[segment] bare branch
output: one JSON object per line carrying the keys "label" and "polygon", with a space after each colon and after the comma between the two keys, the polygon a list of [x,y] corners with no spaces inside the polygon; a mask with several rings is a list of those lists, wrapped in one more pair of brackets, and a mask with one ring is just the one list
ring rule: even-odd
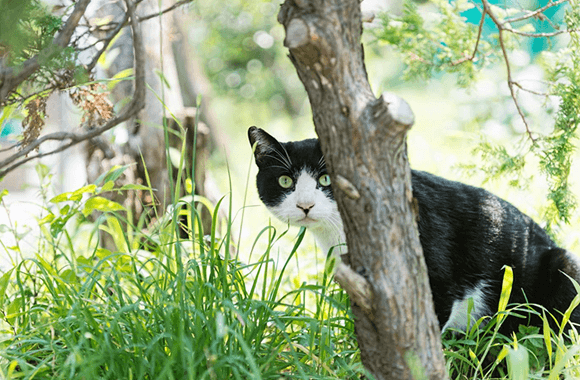
{"label": "bare branch", "polygon": [[108,48],[111,42],[120,31],[125,27],[129,17],[128,13],[126,12],[122,20],[123,21],[118,22],[116,27],[109,34],[103,41],[103,45],[101,49],[97,52],[91,61],[87,66],[87,70],[89,71],[93,70],[101,56]]}
{"label": "bare branch", "polygon": [[357,273],[349,266],[341,262],[336,265],[335,274],[334,272],[335,279],[348,294],[351,300],[362,308],[366,314],[372,314],[372,298],[373,296],[370,284],[364,277]]}
{"label": "bare branch", "polygon": [[552,7],[568,2],[570,0],[560,0],[553,2],[549,3],[545,6],[537,9],[538,10],[532,11],[528,11],[525,15],[506,19],[504,19],[504,23],[511,23],[524,20],[531,18],[536,17],[541,14],[546,10]]}
{"label": "bare branch", "polygon": [[[112,22],[106,25],[112,25],[116,24],[115,28],[110,32],[108,36],[97,42],[102,42],[104,43],[102,47],[96,54],[91,61],[87,66],[87,70],[90,71],[95,67],[98,61],[102,55],[108,48],[111,42],[116,36],[124,27],[128,25],[129,18],[126,12],[125,15],[120,22]],[[148,15],[142,17],[138,17],[138,22],[142,22],[159,16],[169,12],[185,4],[191,3],[194,0],[181,0],[169,7],[159,12]],[[138,4],[144,0],[139,0],[134,3]]]}
{"label": "bare branch", "polygon": [[568,33],[576,32],[580,31],[578,29],[566,30],[560,30],[553,32],[536,33],[532,32],[524,32],[508,27],[504,26],[503,29],[508,32],[527,37],[537,38],[546,37],[553,37],[561,34]]}
{"label": "bare branch", "polygon": [[501,49],[503,54],[506,65],[508,86],[510,91],[511,96],[513,100],[517,110],[525,126],[528,135],[533,144],[536,144],[536,141],[532,134],[526,119],[521,108],[517,99],[514,87],[515,83],[512,78],[511,67],[507,50],[505,46],[503,33],[506,31],[506,27],[504,25],[491,10],[488,0],[482,0],[484,7],[484,13],[487,13],[496,25],[498,29],[499,33],[498,35]]}
{"label": "bare branch", "polygon": [[[118,116],[108,121],[102,126],[83,133],[58,132],[46,135],[34,141],[20,151],[0,162],[0,178],[4,177],[6,174],[29,161],[57,153],[65,150],[81,142],[97,136],[136,115],[144,107],[145,101],[145,70],[144,66],[145,52],[142,36],[140,29],[140,25],[135,14],[135,3],[130,0],[125,0],[127,5],[127,14],[131,21],[130,23],[133,36],[133,45],[135,60],[135,89],[131,101],[122,111]],[[45,142],[52,140],[57,140],[59,141],[70,140],[70,141],[50,151],[38,153],[27,157],[28,154],[39,147]]]}
{"label": "bare branch", "polygon": [[169,7],[159,12],[148,15],[147,16],[139,17],[139,22],[141,22],[160,16],[173,10],[183,5],[193,2],[193,0],[181,0]]}
{"label": "bare branch", "polygon": [[[40,67],[39,56],[47,54],[43,51],[26,61],[20,66],[16,68],[0,66],[0,103],[3,103],[5,99],[11,92],[31,75]],[[79,0],[76,4],[74,9],[63,28],[53,40],[53,45],[44,50],[59,48],[63,48],[67,46],[81,18],[85,12],[90,0]]]}
{"label": "bare branch", "polygon": [[539,96],[546,97],[551,96],[549,95],[551,94],[538,92],[524,87],[518,82],[514,82],[512,83],[520,89],[526,92]]}
{"label": "bare branch", "polygon": [[478,33],[475,45],[473,52],[471,56],[462,58],[452,63],[451,62],[451,66],[456,66],[464,62],[469,61],[473,61],[478,50],[479,44],[481,38],[483,26],[486,14],[486,10],[484,8],[479,24],[478,29]]}

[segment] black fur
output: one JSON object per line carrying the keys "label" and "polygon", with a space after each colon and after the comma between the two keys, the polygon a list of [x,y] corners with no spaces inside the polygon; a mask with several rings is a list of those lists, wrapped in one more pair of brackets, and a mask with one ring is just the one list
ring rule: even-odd
{"label": "black fur", "polygon": [[[557,311],[565,312],[576,293],[574,286],[563,272],[579,281],[580,279],[575,260],[569,252],[557,247],[544,230],[529,217],[510,204],[483,189],[452,181],[422,171],[412,171],[413,194],[419,204],[418,229],[428,270],[436,312],[441,326],[447,321],[453,301],[460,298],[480,281],[486,281],[488,285],[487,307],[491,310],[497,310],[503,278],[503,267],[507,265],[513,268],[514,280],[510,302],[519,303],[528,302],[541,305],[556,316],[561,316]],[[531,316],[531,320],[506,319],[504,330],[514,330],[519,323],[539,324],[538,320]],[[580,310],[576,309],[571,317],[572,322],[580,323]]]}
{"label": "black fur", "polygon": [[[483,189],[452,181],[425,172],[412,170],[413,193],[418,205],[417,219],[420,238],[427,266],[436,312],[441,327],[447,322],[454,302],[462,299],[479,284],[485,283],[485,309],[492,313],[497,310],[500,297],[505,265],[513,268],[514,280],[510,301],[518,303],[528,302],[541,305],[558,318],[567,309],[576,294],[574,286],[564,273],[580,282],[579,261],[572,254],[558,247],[540,226],[509,203]],[[275,206],[291,189],[283,189],[274,185],[281,174],[291,174],[292,168],[284,168],[277,153],[289,155],[298,166],[326,171],[317,164],[323,159],[318,140],[312,139],[294,142],[280,143],[274,138],[258,128],[252,127],[248,132],[250,143],[257,146],[255,153],[256,162],[260,170],[257,176],[257,187],[261,199],[267,206]],[[503,331],[514,331],[520,323],[538,325],[539,321],[531,314],[527,319],[509,318],[504,322]],[[580,324],[580,308],[572,312],[571,321]],[[326,190],[332,195],[330,187]]]}

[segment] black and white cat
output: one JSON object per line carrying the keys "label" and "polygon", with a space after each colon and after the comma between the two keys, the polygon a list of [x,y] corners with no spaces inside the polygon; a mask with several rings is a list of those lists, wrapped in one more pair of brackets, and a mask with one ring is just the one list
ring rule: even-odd
{"label": "black and white cat", "polygon": [[[492,314],[497,310],[501,289],[505,264],[513,267],[514,279],[510,302],[540,304],[558,318],[569,306],[576,293],[573,284],[563,273],[580,282],[580,259],[555,244],[541,227],[510,204],[483,189],[444,179],[428,173],[414,170],[412,174],[413,195],[418,205],[417,223],[428,271],[435,309],[442,331],[448,328],[465,329],[468,321],[468,301],[473,298],[472,320]],[[342,222],[334,199],[320,146],[317,139],[281,143],[261,129],[252,126],[248,132],[250,144],[255,147],[254,154],[259,171],[257,175],[257,186],[260,199],[277,218],[292,225],[306,227],[313,233],[324,252],[346,241]],[[504,324],[504,330],[515,330],[520,323],[539,323],[532,314],[529,320],[510,318]],[[580,323],[580,307],[572,313],[571,322]]]}

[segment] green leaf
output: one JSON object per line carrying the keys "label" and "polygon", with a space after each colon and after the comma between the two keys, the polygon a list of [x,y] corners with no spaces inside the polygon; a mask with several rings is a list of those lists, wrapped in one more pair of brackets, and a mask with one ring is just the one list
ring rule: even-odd
{"label": "green leaf", "polygon": [[110,200],[106,198],[98,196],[96,196],[89,199],[85,204],[83,211],[82,210],[83,215],[87,216],[96,210],[97,211],[105,212],[124,211],[125,209],[123,206],[116,202]]}
{"label": "green leaf", "polygon": [[194,189],[193,185],[193,181],[189,178],[187,178],[185,182],[185,186],[186,192],[191,195]]}
{"label": "green leaf", "polygon": [[505,265],[503,269],[505,270],[502,285],[502,289],[499,302],[498,309],[498,313],[500,313],[498,317],[498,324],[505,318],[506,314],[502,313],[506,310],[507,306],[511,293],[513,282],[513,269],[509,266]]}
{"label": "green leaf", "polygon": [[46,165],[41,163],[39,163],[35,165],[35,169],[37,173],[37,174],[41,180],[45,178],[50,172],[50,168]]}
{"label": "green leaf", "polygon": [[115,184],[114,181],[109,180],[103,185],[100,191],[100,193],[109,191],[113,189]]}
{"label": "green leaf", "polygon": [[0,203],[4,197],[5,196],[9,194],[9,191],[6,189],[5,189],[1,191],[0,194]]}
{"label": "green leaf", "polygon": [[498,355],[495,362],[496,362],[496,364],[500,363],[507,355],[509,353],[509,349],[507,345],[504,345],[502,349]]}
{"label": "green leaf", "polygon": [[6,290],[8,286],[9,282],[13,269],[10,269],[0,277],[0,307],[3,308],[4,301],[6,294]]}
{"label": "green leaf", "polygon": [[66,192],[58,195],[49,200],[50,203],[54,203],[56,204],[61,202],[68,201],[70,197],[71,192]]}
{"label": "green leaf", "polygon": [[74,196],[86,194],[84,193],[93,194],[94,194],[96,190],[97,186],[93,184],[89,184],[76,190],[73,192],[72,193]]}
{"label": "green leaf", "polygon": [[72,192],[66,192],[58,195],[49,200],[50,203],[58,203],[66,201],[72,201],[76,202],[81,200],[83,195],[87,193],[90,194],[94,194],[96,189],[96,185],[92,184],[80,188]]}
{"label": "green leaf", "polygon": [[70,214],[60,217],[57,218],[52,221],[50,225],[50,229],[51,235],[55,238],[61,233],[64,227],[68,221],[74,214]]}
{"label": "green leaf", "polygon": [[14,326],[14,323],[17,317],[23,314],[22,307],[24,304],[23,297],[19,297],[15,299],[8,305],[8,306],[5,311],[5,319],[10,325]]}
{"label": "green leaf", "polygon": [[543,319],[542,317],[543,325],[543,337],[547,352],[549,358],[553,357],[552,356],[552,352],[551,331],[548,320],[546,316],[545,312],[543,312]]}
{"label": "green leaf", "polygon": [[126,184],[121,187],[120,190],[151,190],[150,187],[144,185],[136,184]]}
{"label": "green leaf", "polygon": [[132,67],[121,71],[114,75],[111,79],[107,84],[107,88],[109,91],[113,89],[116,85],[122,81],[127,80],[131,80],[134,72],[134,70]]}
{"label": "green leaf", "polygon": [[162,82],[166,87],[170,89],[171,87],[163,72],[157,69],[154,69],[155,73],[158,75]]}
{"label": "green leaf", "polygon": [[71,208],[68,204],[64,206],[59,212],[61,215],[65,215],[68,214]]}
{"label": "green leaf", "polygon": [[114,181],[118,179],[126,169],[132,165],[134,164],[128,164],[130,165],[119,166],[117,165],[113,167],[106,173],[101,174],[93,184],[98,185],[103,182]]}

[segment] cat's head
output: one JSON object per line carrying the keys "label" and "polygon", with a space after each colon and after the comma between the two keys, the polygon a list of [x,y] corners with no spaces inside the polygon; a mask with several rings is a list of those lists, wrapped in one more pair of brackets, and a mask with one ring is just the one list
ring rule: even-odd
{"label": "cat's head", "polygon": [[260,198],[269,210],[279,219],[292,225],[303,226],[311,228],[324,227],[337,223],[339,216],[330,185],[330,178],[326,170],[325,161],[321,151],[318,139],[310,139],[299,141],[281,143],[260,128],[250,127],[248,133],[250,144],[255,147],[254,154],[256,163],[259,169],[257,176],[257,187]]}

